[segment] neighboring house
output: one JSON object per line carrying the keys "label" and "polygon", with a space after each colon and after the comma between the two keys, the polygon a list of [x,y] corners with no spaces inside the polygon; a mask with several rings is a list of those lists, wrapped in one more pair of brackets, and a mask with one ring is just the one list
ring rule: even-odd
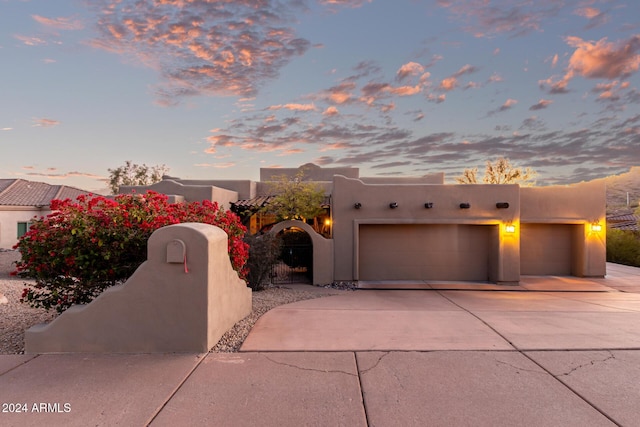
{"label": "neighboring house", "polygon": [[637,231],[639,230],[638,223],[638,217],[633,210],[627,210],[629,209],[610,213],[608,213],[606,219],[608,228],[623,230]]}
{"label": "neighboring house", "polygon": [[50,206],[51,201],[55,199],[63,200],[68,198],[74,200],[80,195],[89,194],[89,192],[75,188],[62,185],[52,185],[40,182],[36,182],[20,179],[0,179],[0,248],[6,249],[11,248],[17,243],[19,238],[26,233],[34,217],[46,216],[51,213]]}
{"label": "neighboring house", "polygon": [[[566,186],[524,187],[517,185],[444,185],[444,174],[439,173],[418,177],[359,177],[359,168],[321,168],[311,163],[294,169],[260,168],[260,181],[183,180],[169,177],[149,187],[124,187],[121,192],[153,190],[172,196],[176,200],[212,200],[237,210],[255,210],[268,201],[271,184],[277,176],[285,175],[293,177],[304,167],[306,178],[322,186],[329,202],[330,227],[329,238],[318,235],[310,225],[292,221],[277,224],[271,232],[279,232],[291,228],[300,229],[309,234],[313,243],[313,284],[323,284],[333,281],[385,281],[390,288],[403,286],[406,281],[425,283],[432,281],[485,281],[501,283],[518,283],[521,275],[547,275],[591,277],[604,277],[606,270],[605,184],[596,181]],[[260,216],[253,216],[249,225],[253,233],[263,226]]]}

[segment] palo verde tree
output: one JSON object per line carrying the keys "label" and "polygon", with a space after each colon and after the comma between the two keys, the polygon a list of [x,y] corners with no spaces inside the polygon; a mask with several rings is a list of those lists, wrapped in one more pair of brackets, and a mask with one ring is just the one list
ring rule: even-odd
{"label": "palo verde tree", "polygon": [[324,212],[322,205],[325,196],[324,191],[317,183],[305,181],[305,175],[303,169],[293,177],[282,175],[274,178],[270,190],[274,195],[263,209],[265,213],[273,214],[278,221],[290,219],[296,219],[304,221],[314,218]]}
{"label": "palo verde tree", "polygon": [[[513,166],[509,159],[502,157],[497,159],[494,163],[488,160],[486,166],[484,177],[482,179],[482,183],[489,184],[518,184],[526,186],[531,186],[535,184],[536,172],[530,168],[525,169]],[[457,183],[462,184],[478,184],[478,168],[472,169],[465,169],[462,175],[456,178]]]}
{"label": "palo verde tree", "polygon": [[114,169],[108,169],[109,175],[109,179],[108,184],[112,194],[117,194],[120,186],[149,185],[161,181],[163,175],[167,173],[170,169],[165,165],[147,166],[146,164],[138,165],[127,159],[124,165]]}

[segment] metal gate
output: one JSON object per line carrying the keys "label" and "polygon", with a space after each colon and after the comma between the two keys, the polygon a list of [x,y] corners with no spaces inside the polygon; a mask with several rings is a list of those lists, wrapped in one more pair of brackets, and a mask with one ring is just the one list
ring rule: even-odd
{"label": "metal gate", "polygon": [[[283,240],[279,259],[277,263],[272,267],[271,276],[272,283],[277,284],[305,283],[311,283],[313,275],[313,247],[310,238],[306,232],[296,232],[286,231],[283,235]],[[295,233],[294,238],[289,238],[292,234]],[[302,237],[303,233],[306,238]]]}

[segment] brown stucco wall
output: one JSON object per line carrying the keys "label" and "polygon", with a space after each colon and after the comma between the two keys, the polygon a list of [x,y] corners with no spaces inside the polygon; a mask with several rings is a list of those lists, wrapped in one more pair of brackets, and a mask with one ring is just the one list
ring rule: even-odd
{"label": "brown stucco wall", "polygon": [[[539,262],[536,268],[532,268],[528,260],[524,273],[549,275],[559,270],[558,260],[567,256],[567,249],[569,252],[570,274],[582,277],[603,277],[606,273],[606,188],[603,182],[594,181],[566,186],[532,187],[521,188],[521,221],[526,232],[522,242],[523,256],[529,260],[534,252],[545,253],[544,257],[550,261],[546,264]],[[593,231],[591,225],[598,222],[602,227],[602,231]],[[567,231],[563,230],[559,225],[563,225]]]}
{"label": "brown stucco wall", "polygon": [[232,202],[236,202],[239,197],[238,192],[209,185],[183,185],[182,183],[167,179],[148,186],[121,186],[118,191],[122,194],[127,194],[133,191],[139,194],[143,194],[149,190],[168,195],[178,195],[183,196],[186,202],[200,202],[204,200],[213,201],[217,201],[219,205],[225,209],[229,209]]}
{"label": "brown stucco wall", "polygon": [[[373,224],[390,226],[409,225],[415,228],[413,233],[409,230],[407,237],[412,240],[407,243],[418,247],[404,253],[402,261],[417,268],[424,260],[425,254],[439,247],[449,248],[450,256],[442,256],[441,261],[445,263],[434,270],[422,272],[422,279],[444,280],[443,270],[452,272],[451,278],[472,276],[474,267],[461,265],[454,252],[461,249],[450,244],[451,237],[462,231],[461,243],[468,237],[482,243],[488,252],[486,271],[487,279],[498,282],[514,282],[519,280],[519,234],[505,234],[503,226],[510,222],[519,227],[520,208],[519,201],[519,185],[444,185],[422,184],[366,184],[359,180],[336,176],[334,180],[332,213],[333,221],[335,280],[360,280],[360,265],[367,265],[368,275],[386,277],[388,268],[385,263],[372,261],[366,258],[371,252],[360,248],[360,228]],[[473,237],[477,230],[469,228],[444,227],[457,224],[468,226],[488,226],[485,237]],[[509,209],[499,209],[495,206],[499,202],[509,203]],[[460,209],[460,203],[470,203],[470,209]],[[366,244],[376,244],[369,233]],[[434,204],[430,210],[423,205],[428,201]],[[393,210],[389,205],[394,202],[399,206]],[[354,208],[355,203],[361,203],[361,209]],[[410,275],[406,278],[419,279]],[[379,244],[385,246],[384,240]]]}

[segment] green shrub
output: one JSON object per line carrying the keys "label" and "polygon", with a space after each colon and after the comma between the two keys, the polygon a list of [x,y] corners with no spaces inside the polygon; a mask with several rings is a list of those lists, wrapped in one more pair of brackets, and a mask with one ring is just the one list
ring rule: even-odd
{"label": "green shrub", "polygon": [[626,265],[640,267],[640,233],[633,231],[610,229],[607,230],[607,261]]}
{"label": "green shrub", "polygon": [[248,285],[252,290],[257,291],[264,289],[269,280],[272,268],[278,261],[281,248],[281,241],[279,237],[272,234],[268,233],[257,235],[247,235],[244,240],[249,246],[249,256],[247,264],[249,273],[247,277]]}
{"label": "green shrub", "polygon": [[228,251],[232,265],[242,278],[246,278],[247,245],[243,240],[246,230],[237,216],[229,211],[220,210],[216,202],[169,204],[167,196],[150,192],[144,195],[131,194],[117,196],[113,199],[80,196],[75,202],[68,199],[63,201],[55,200],[51,203],[52,214],[34,221],[30,229],[19,241],[16,247],[22,255],[13,274],[36,280],[35,286],[24,289],[21,301],[34,307],[53,308],[60,312],[74,304],[85,304],[92,300],[108,287],[128,279],[142,262],[146,261],[148,239],[155,230],[168,225],[187,222],[200,222],[219,226],[229,235]]}

